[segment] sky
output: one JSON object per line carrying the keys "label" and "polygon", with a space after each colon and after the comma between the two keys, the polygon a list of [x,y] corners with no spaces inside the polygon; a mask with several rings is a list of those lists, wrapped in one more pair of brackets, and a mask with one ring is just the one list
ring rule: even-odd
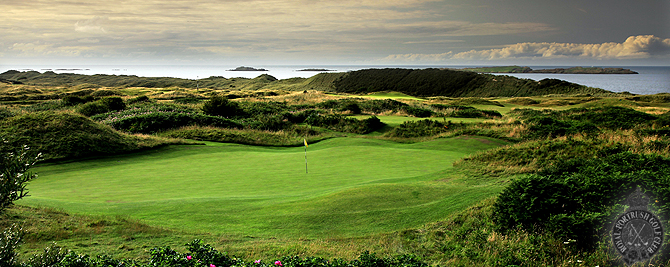
{"label": "sky", "polygon": [[601,65],[605,66],[670,65],[670,0],[664,0],[514,0],[214,0],[144,0],[140,1],[44,0],[0,0],[0,65],[39,64],[272,64],[280,65],[301,64],[323,65],[350,64],[419,65],[423,64],[462,65],[466,64],[485,65]]}

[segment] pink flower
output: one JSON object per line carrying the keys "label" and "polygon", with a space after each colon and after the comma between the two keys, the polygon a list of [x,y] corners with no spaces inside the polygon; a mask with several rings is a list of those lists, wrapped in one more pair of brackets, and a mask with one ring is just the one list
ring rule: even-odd
{"label": "pink flower", "polygon": [[257,260],[253,262],[258,264],[262,261],[260,259]]}
{"label": "pink flower", "polygon": [[187,260],[191,260],[192,259],[192,255],[191,257],[190,255],[186,257]]}
{"label": "pink flower", "polygon": [[277,262],[276,260],[274,264],[278,266],[283,266],[281,262],[278,260]]}
{"label": "pink flower", "polygon": [[213,264],[210,264],[209,267],[217,267]]}

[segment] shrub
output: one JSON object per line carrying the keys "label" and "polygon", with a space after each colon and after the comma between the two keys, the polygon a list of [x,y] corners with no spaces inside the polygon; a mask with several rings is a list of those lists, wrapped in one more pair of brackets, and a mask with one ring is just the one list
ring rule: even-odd
{"label": "shrub", "polygon": [[242,102],[239,107],[243,110],[243,114],[247,116],[254,117],[270,115],[276,114],[280,114],[288,109],[287,103],[283,102],[270,101],[266,102]]}
{"label": "shrub", "polygon": [[639,185],[653,192],[661,205],[661,211],[670,211],[670,159],[651,155],[640,155],[625,152],[591,160],[573,159],[563,161],[538,173],[515,180],[503,190],[494,205],[494,219],[500,231],[504,232],[519,226],[527,230],[539,232],[544,231],[556,233],[561,238],[577,240],[579,245],[584,248],[592,248],[597,241],[596,230],[603,226],[613,211],[614,204],[620,203],[635,186]]}
{"label": "shrub", "polygon": [[150,134],[191,125],[220,127],[225,128],[241,128],[242,125],[232,120],[216,116],[212,116],[199,113],[189,113],[169,111],[153,110],[147,110],[137,109],[129,112],[113,114],[107,117],[107,119],[101,121],[102,123],[110,126],[118,130],[134,133],[139,133]]}
{"label": "shrub", "polygon": [[[127,100],[127,104],[131,105],[134,104],[145,103],[149,103],[153,102],[152,99],[147,96],[143,96],[145,95],[141,96],[140,96],[133,98]],[[174,101],[177,102],[177,100]]]}
{"label": "shrub", "polygon": [[18,226],[14,224],[10,227],[4,230],[0,235],[0,266],[15,266],[18,254],[17,251],[22,241],[24,231]]}
{"label": "shrub", "polygon": [[386,132],[386,136],[393,137],[409,138],[429,136],[433,136],[447,131],[452,125],[450,122],[446,124],[433,120],[427,119],[416,121],[407,121],[397,126],[387,133]]}
{"label": "shrub", "polygon": [[352,118],[348,118],[344,116],[336,114],[323,116],[317,114],[308,117],[305,121],[305,123],[315,126],[324,127],[335,131],[355,133],[362,134],[366,134],[376,130],[384,126],[384,125],[375,115],[365,120],[360,120]]}
{"label": "shrub", "polygon": [[105,107],[102,103],[96,102],[91,102],[83,105],[78,108],[77,107],[77,112],[85,116],[93,116],[99,114],[105,113],[109,111],[106,106]]}
{"label": "shrub", "polygon": [[408,114],[408,115],[421,118],[430,117],[433,113],[433,112],[427,109],[420,108],[411,106],[406,106],[402,107],[402,110]]}
{"label": "shrub", "polygon": [[251,129],[273,131],[277,131],[289,128],[293,125],[289,120],[285,120],[284,115],[267,115],[265,116],[257,116],[252,119],[247,120],[245,124],[246,127]]}
{"label": "shrub", "polygon": [[409,105],[392,99],[384,99],[382,100],[374,100],[361,102],[360,106],[363,111],[373,113],[381,113],[387,111],[397,111],[404,107]]}
{"label": "shrub", "polygon": [[3,144],[0,144],[1,151],[0,158],[0,214],[2,213],[17,200],[21,199],[27,195],[26,186],[28,182],[37,176],[27,170],[40,160],[41,154],[36,154],[31,152],[28,146],[24,145],[21,149],[11,149],[8,144],[3,139]]}
{"label": "shrub", "polygon": [[15,116],[14,115],[14,113],[10,110],[6,108],[2,107],[0,107],[0,120],[3,120],[7,118]]}
{"label": "shrub", "polygon": [[77,110],[80,114],[90,117],[99,114],[106,113],[112,111],[117,111],[125,109],[126,105],[120,97],[107,97],[100,100],[93,102],[87,103],[79,107]]}
{"label": "shrub", "polygon": [[100,100],[100,102],[110,111],[117,111],[122,110],[126,108],[126,105],[120,97],[107,97]]}
{"label": "shrub", "polygon": [[221,96],[212,96],[210,100],[204,103],[202,110],[205,114],[213,116],[220,116],[230,118],[238,117],[239,116],[243,116],[244,112],[240,107],[238,103],[230,101],[226,98]]}
{"label": "shrub", "polygon": [[348,111],[352,113],[353,114],[361,114],[361,109],[359,105],[355,102],[354,101],[350,101],[345,104],[344,105],[341,109],[341,111]]}
{"label": "shrub", "polygon": [[95,100],[92,96],[78,97],[80,96],[69,95],[71,96],[67,96],[63,97],[61,101],[62,101],[63,105],[68,106],[75,106],[81,104],[87,103]]}

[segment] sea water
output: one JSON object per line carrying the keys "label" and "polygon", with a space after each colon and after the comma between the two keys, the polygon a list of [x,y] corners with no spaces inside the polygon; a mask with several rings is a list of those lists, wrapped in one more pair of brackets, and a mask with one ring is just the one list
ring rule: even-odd
{"label": "sea water", "polygon": [[[279,79],[285,79],[297,77],[307,78],[322,72],[344,72],[374,68],[408,68],[413,69],[436,68],[447,68],[458,69],[468,67],[479,67],[473,66],[438,65],[254,65],[249,67],[264,69],[268,71],[230,71],[240,66],[226,65],[99,65],[81,66],[18,65],[12,66],[0,65],[0,73],[10,70],[16,70],[25,71],[32,70],[40,72],[52,71],[58,73],[71,73],[91,75],[96,74],[123,75],[133,75],[145,77],[171,77],[189,79],[200,79],[212,76],[219,76],[229,78],[241,77],[248,78],[254,78],[265,73]],[[547,78],[558,79],[615,92],[629,92],[635,94],[647,94],[670,93],[670,66],[634,66],[630,67],[612,66],[602,66],[606,67],[619,67],[635,71],[640,74],[542,74],[538,73],[500,74],[495,75],[508,75],[520,78],[530,79],[538,81]],[[528,66],[534,69],[568,68],[571,66]],[[319,69],[328,71],[300,71],[306,69]]]}

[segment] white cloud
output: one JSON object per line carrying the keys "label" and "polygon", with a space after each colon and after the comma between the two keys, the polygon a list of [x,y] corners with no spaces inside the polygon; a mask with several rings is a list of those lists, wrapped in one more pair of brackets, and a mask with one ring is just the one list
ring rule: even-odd
{"label": "white cloud", "polygon": [[103,24],[108,21],[108,17],[102,17],[96,16],[91,19],[85,20],[81,20],[77,21],[74,25],[74,30],[78,32],[89,33],[106,33],[106,31],[103,27],[102,24]]}
{"label": "white cloud", "polygon": [[446,60],[450,58],[453,52],[446,52],[448,53],[434,54],[405,54],[389,55],[381,61],[389,61],[394,62],[398,61],[403,62],[435,62],[442,61]]}
{"label": "white cloud", "polygon": [[611,42],[599,44],[553,43],[549,43],[545,42],[539,43],[530,42],[508,45],[502,48],[482,50],[472,50],[453,54],[450,52],[439,54],[409,54],[391,55],[383,59],[383,61],[419,61],[470,60],[494,60],[517,59],[531,59],[540,58],[549,59],[566,58],[589,59],[643,59],[666,56],[670,55],[670,39],[664,39],[651,35],[642,35],[638,36],[631,36],[622,43]]}

